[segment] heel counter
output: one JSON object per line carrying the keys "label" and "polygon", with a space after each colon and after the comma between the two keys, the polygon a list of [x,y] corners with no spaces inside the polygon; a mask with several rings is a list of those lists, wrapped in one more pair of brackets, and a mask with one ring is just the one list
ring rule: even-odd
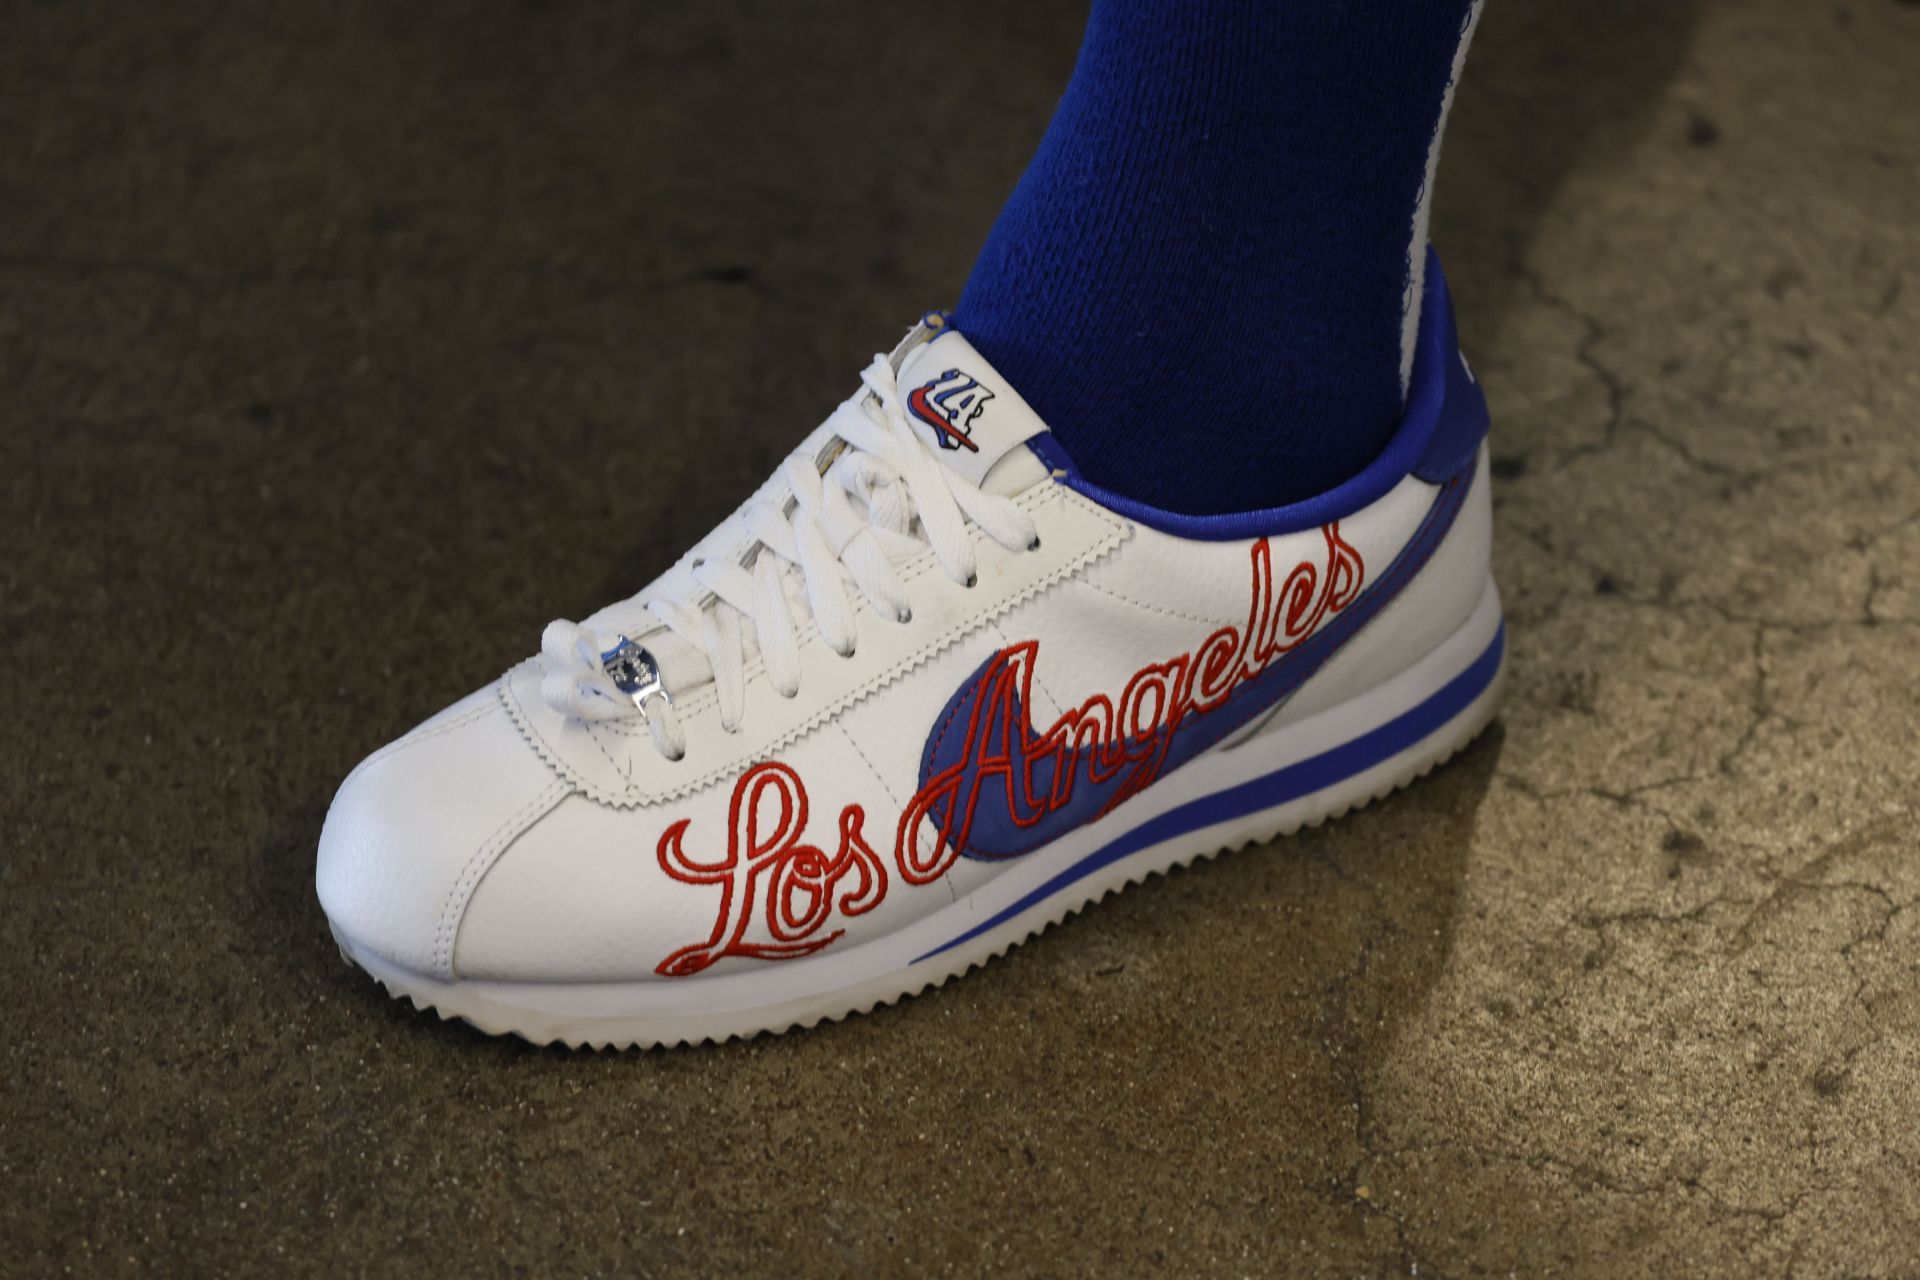
{"label": "heel counter", "polygon": [[1259,730],[1261,734],[1289,725],[1343,702],[1355,692],[1376,686],[1413,665],[1469,622],[1490,578],[1492,533],[1489,455],[1482,438],[1470,456],[1471,479],[1459,513],[1420,574]]}

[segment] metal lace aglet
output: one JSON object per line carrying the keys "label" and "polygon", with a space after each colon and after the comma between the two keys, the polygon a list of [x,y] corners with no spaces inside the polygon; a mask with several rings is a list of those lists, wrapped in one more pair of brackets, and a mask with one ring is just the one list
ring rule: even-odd
{"label": "metal lace aglet", "polygon": [[648,701],[657,697],[667,706],[671,706],[671,699],[661,680],[658,664],[649,651],[623,635],[619,637],[615,646],[600,655],[603,672],[619,692],[630,700],[645,720],[649,720]]}

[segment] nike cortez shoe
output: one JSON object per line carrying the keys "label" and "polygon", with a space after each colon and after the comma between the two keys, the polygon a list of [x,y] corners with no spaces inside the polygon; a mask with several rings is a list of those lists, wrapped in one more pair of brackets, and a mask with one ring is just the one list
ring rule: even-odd
{"label": "nike cortez shoe", "polygon": [[491,1032],[577,1045],[657,1045],[777,1031],[865,1010],[946,981],[1112,891],[1169,867],[1316,823],[1404,785],[1462,747],[1493,716],[1504,671],[1503,614],[1491,574],[1485,403],[1458,349],[1444,282],[1432,266],[1405,419],[1381,458],[1345,485],[1297,506],[1200,518],[1147,508],[1089,484],[1016,390],[937,314],[925,318],[745,505],[645,590],[578,623],[551,623],[535,656],[365,760],[342,785],[320,836],[317,891],[343,953],[395,993]]}

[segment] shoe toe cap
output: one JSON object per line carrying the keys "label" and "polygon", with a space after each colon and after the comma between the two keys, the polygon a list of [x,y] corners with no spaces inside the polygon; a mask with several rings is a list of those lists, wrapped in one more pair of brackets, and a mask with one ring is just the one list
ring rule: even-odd
{"label": "shoe toe cap", "polygon": [[455,937],[468,900],[493,860],[567,792],[566,786],[526,743],[492,690],[485,690],[461,701],[361,763],[342,785],[328,812],[319,844],[315,888],[335,932],[348,944],[416,973],[443,979],[450,976]]}

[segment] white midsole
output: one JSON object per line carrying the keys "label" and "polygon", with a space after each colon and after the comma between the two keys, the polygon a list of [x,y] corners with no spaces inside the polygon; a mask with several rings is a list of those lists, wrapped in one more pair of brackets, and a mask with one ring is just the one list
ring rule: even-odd
{"label": "white midsole", "polygon": [[1469,620],[1415,664],[1386,681],[1314,716],[1201,755],[1101,818],[1022,858],[962,898],[882,938],[800,959],[721,975],[611,983],[440,981],[394,966],[335,931],[344,953],[394,991],[492,1032],[513,1032],[541,1042],[648,1044],[717,1039],[841,1016],[945,981],[1118,887],[1207,853],[1274,836],[1343,811],[1416,777],[1476,735],[1497,708],[1505,667],[1462,709],[1417,742],[1357,773],[1278,805],[1186,832],[1126,855],[1060,887],[998,924],[938,954],[928,955],[1012,906],[1107,843],[1181,805],[1240,786],[1358,739],[1416,707],[1463,673],[1487,651],[1502,623],[1499,595],[1490,576]]}

